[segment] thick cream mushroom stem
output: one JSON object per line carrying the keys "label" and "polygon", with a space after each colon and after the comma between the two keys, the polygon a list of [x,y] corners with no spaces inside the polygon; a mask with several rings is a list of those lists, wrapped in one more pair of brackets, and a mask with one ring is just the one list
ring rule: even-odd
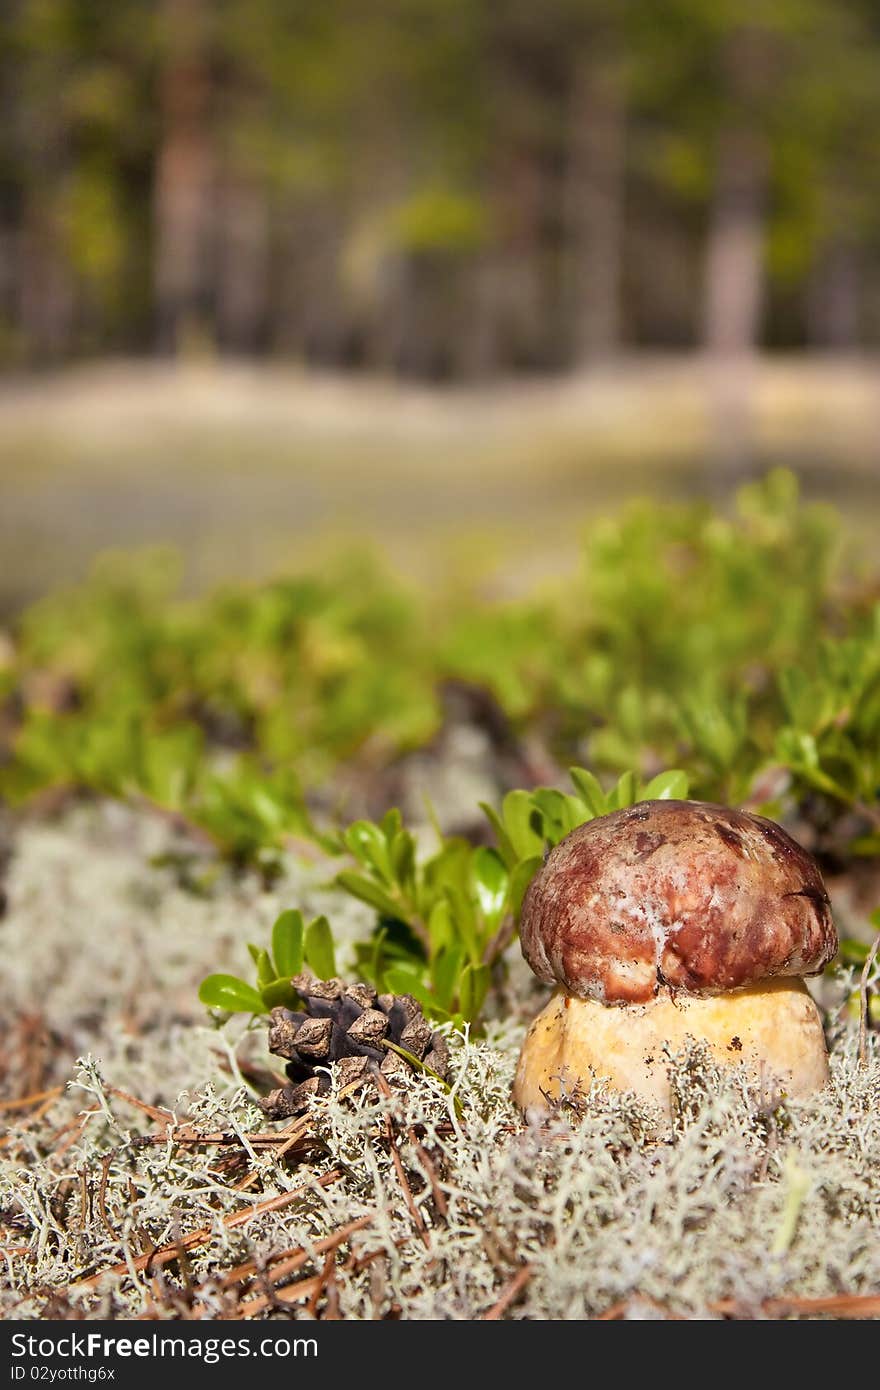
{"label": "thick cream mushroom stem", "polygon": [[670,1111],[667,1049],[679,1052],[688,1037],[704,1042],[717,1062],[730,1067],[741,1063],[764,1082],[777,1084],[787,1096],[806,1097],[821,1089],[828,1080],[827,1054],[820,1014],[802,979],[780,978],[712,996],[674,995],[664,987],[648,1004],[612,1006],[557,991],[531,1026],[522,1047],[512,1094],[520,1108],[542,1107],[578,1082],[586,1090],[593,1078],[606,1080],[614,1089],[632,1092]]}

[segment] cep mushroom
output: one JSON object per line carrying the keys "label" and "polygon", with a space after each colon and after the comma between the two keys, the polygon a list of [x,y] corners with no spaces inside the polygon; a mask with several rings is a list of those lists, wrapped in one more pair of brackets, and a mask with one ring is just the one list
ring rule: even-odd
{"label": "cep mushroom", "polygon": [[710,803],[661,800],[640,803],[579,826],[551,851],[525,894],[521,922],[522,951],[538,978],[557,987],[549,1003],[531,1026],[520,1053],[513,1094],[520,1108],[545,1107],[566,1087],[589,1086],[593,1076],[670,1109],[667,1051],[680,1049],[688,1036],[703,1042],[721,1064],[743,1063],[769,1083],[772,1077],[788,1096],[809,1096],[828,1080],[827,1052],[819,1012],[801,977],[819,973],[836,952],[838,943],[826,890],[816,861],[772,820]]}

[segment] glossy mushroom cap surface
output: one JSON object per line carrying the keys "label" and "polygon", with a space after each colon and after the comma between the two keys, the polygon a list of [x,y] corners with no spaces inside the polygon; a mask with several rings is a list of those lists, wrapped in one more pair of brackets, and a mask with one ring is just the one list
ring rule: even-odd
{"label": "glossy mushroom cap surface", "polygon": [[640,803],[578,826],[552,850],[527,891],[520,920],[523,955],[541,981],[562,985],[568,994],[609,1004],[647,1003],[663,985],[688,994],[711,995],[775,977],[817,974],[836,953],[838,944],[825,885],[815,860],[775,823],[763,817],[709,803],[663,800]]}

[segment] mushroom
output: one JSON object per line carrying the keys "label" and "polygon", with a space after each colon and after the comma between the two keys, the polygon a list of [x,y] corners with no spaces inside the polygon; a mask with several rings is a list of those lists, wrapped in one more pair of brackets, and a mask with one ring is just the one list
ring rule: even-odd
{"label": "mushroom", "polygon": [[787,1096],[809,1096],[828,1080],[827,1052],[819,1012],[801,977],[819,973],[838,949],[828,896],[816,861],[772,820],[710,803],[660,800],[640,803],[578,826],[550,852],[525,894],[521,922],[522,951],[535,974],[557,990],[528,1030],[516,1071],[513,1097],[521,1108],[545,1107],[565,1089],[603,1077],[614,1089],[629,1090],[669,1111],[668,1051],[679,1049],[688,1036],[706,1043],[713,1057],[725,1065],[743,1063],[755,1074],[782,1087]]}

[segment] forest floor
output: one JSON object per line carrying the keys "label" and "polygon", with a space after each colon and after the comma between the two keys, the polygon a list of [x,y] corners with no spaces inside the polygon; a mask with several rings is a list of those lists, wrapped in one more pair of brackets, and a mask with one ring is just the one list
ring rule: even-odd
{"label": "forest floor", "polygon": [[176,366],[125,362],[75,368],[56,374],[6,379],[0,386],[0,612],[83,572],[93,554],[107,547],[173,543],[186,558],[186,582],[194,587],[311,564],[331,546],[355,541],[376,546],[401,570],[428,583],[452,564],[500,575],[504,588],[519,591],[572,565],[585,522],[637,494],[672,499],[701,494],[723,503],[741,478],[781,463],[800,473],[806,495],[836,503],[861,538],[876,545],[880,454],[880,365],[872,359],[765,358],[735,369],[684,356],[635,358],[583,375],[462,387],[427,387],[372,378],[307,374],[288,367],[205,361]]}
{"label": "forest floor", "polygon": [[178,843],[166,821],[129,807],[94,803],[18,824],[7,881],[0,1043],[0,1237],[0,1308],[5,1318],[124,1317],[575,1318],[880,1317],[880,1037],[869,1036],[866,1065],[859,1065],[856,1021],[844,1008],[829,1011],[832,1083],[811,1102],[782,1101],[693,1055],[670,1059],[675,1113],[672,1125],[643,1105],[593,1089],[574,1118],[563,1110],[544,1124],[524,1122],[510,1102],[510,1082],[526,1022],[543,1004],[543,992],[513,952],[510,1012],[477,1041],[451,1038],[454,1099],[427,1077],[389,1094],[332,1092],[299,1121],[269,1122],[258,1108],[248,1079],[269,1064],[264,1031],[238,1017],[214,1027],[195,996],[200,977],[212,969],[249,972],[245,940],[263,940],[277,910],[294,904],[329,913],[342,943],[369,928],[369,912],[327,886],[330,864],[288,858],[283,878],[269,892],[254,878],[222,875],[204,896],[149,860]]}
{"label": "forest floor", "polygon": [[[509,1098],[524,1029],[546,999],[514,947],[504,1011],[479,1039],[451,1036],[453,1095],[425,1076],[403,1091],[332,1093],[291,1123],[267,1121],[253,1089],[272,1067],[263,1027],[237,1017],[215,1026],[196,997],[200,979],[211,971],[251,974],[246,941],[262,942],[280,909],[328,914],[349,975],[352,941],[370,932],[372,913],[330,885],[335,864],[290,853],[270,890],[253,874],[188,872],[185,857],[202,853],[164,818],[141,807],[94,801],[22,813],[11,828],[9,866],[0,830],[0,1317],[582,1318],[880,1317],[880,1034],[870,1032],[863,1064],[845,978],[822,983],[833,1078],[819,1097],[796,1103],[768,1093],[693,1053],[670,1059],[674,1120],[598,1088],[543,1123],[522,1120]],[[725,497],[734,481],[773,462],[796,465],[807,496],[834,502],[877,565],[880,391],[876,363],[767,361],[721,379],[704,363],[687,359],[633,362],[579,379],[435,390],[206,362],[177,369],[118,363],[0,386],[0,613],[81,572],[98,549],[172,542],[185,556],[190,587],[314,564],[323,546],[358,539],[422,582],[455,569],[498,574],[510,593],[572,566],[584,522],[635,495]],[[449,814],[485,795],[482,762],[446,741],[430,797]],[[844,925],[858,884],[828,884]]]}

